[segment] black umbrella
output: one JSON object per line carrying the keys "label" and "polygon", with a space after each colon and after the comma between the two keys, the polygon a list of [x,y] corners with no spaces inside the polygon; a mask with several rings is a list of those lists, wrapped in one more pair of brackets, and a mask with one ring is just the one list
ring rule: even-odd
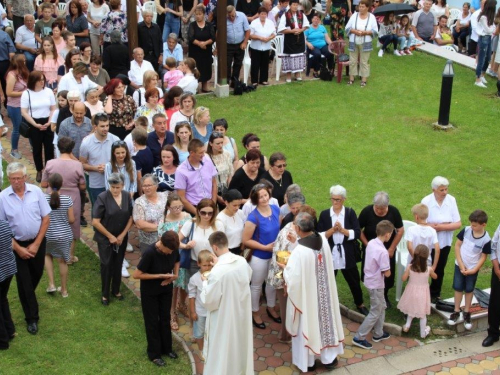
{"label": "black umbrella", "polygon": [[396,15],[406,14],[408,13],[415,12],[417,9],[413,6],[408,4],[402,3],[392,3],[377,7],[373,12],[374,15],[378,16],[393,13]]}

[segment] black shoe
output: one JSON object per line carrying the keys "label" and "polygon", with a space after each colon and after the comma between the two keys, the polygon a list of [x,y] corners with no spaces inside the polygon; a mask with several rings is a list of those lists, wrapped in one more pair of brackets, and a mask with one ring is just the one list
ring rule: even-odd
{"label": "black shoe", "polygon": [[279,323],[280,323],[281,325],[282,321],[280,317],[276,317],[272,316],[272,315],[267,307],[266,310],[267,314],[274,322]]}
{"label": "black shoe", "polygon": [[369,314],[369,310],[364,306],[360,306],[362,307],[357,307],[358,312],[366,316]]}
{"label": "black shoe", "polygon": [[162,358],[159,358],[152,360],[153,363],[159,367],[163,367],[167,364],[165,362]]}
{"label": "black shoe", "polygon": [[125,299],[123,295],[124,294],[119,294],[121,295],[114,295],[114,296],[117,300],[122,301]]}
{"label": "black shoe", "polygon": [[388,309],[392,307],[392,305],[389,299],[388,298],[387,296],[385,299],[386,304],[386,308]]}
{"label": "black shoe", "polygon": [[325,364],[325,368],[328,370],[333,370],[338,364],[338,358],[335,358],[334,361],[329,364]]}
{"label": "black shoe", "polygon": [[109,300],[107,299],[102,298],[101,301],[101,302],[103,306],[108,306],[109,304]]}
{"label": "black shoe", "polygon": [[252,316],[252,322],[254,326],[255,327],[261,329],[265,329],[266,327],[264,323],[263,322],[259,324],[257,323],[256,322]]}
{"label": "black shoe", "polygon": [[85,218],[83,216],[81,217],[80,218],[80,225],[83,227],[87,227],[88,224]]}
{"label": "black shoe", "polygon": [[42,178],[42,171],[37,171],[36,178],[36,182],[39,183],[41,182]]}
{"label": "black shoe", "polygon": [[166,354],[167,357],[173,359],[177,359],[178,357],[178,355],[173,351],[171,352]]}
{"label": "black shoe", "polygon": [[38,327],[36,322],[34,322],[29,324],[28,323],[27,330],[28,332],[33,335],[36,335],[38,331]]}
{"label": "black shoe", "polygon": [[310,367],[308,367],[308,372],[312,372],[316,370],[316,363],[314,363],[314,365]]}
{"label": "black shoe", "polygon": [[499,339],[497,336],[496,338],[492,336],[489,335],[483,340],[482,345],[484,347],[488,347],[493,345],[494,343],[499,341]]}

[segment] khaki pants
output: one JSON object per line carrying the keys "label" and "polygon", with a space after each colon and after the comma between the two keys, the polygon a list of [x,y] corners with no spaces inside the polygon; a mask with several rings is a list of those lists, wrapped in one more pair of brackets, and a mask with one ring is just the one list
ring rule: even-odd
{"label": "khaki pants", "polygon": [[[350,53],[350,62],[351,76],[356,76],[358,75],[363,78],[369,77],[370,73],[369,56],[370,58],[371,51],[362,52],[363,45],[355,45],[355,50]],[[359,58],[359,63],[357,62]]]}

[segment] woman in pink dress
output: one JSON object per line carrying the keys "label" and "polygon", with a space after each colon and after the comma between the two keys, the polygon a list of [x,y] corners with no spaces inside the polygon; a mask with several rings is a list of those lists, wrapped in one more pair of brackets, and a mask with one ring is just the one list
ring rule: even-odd
{"label": "woman in pink dress", "polygon": [[[65,137],[60,137],[57,146],[61,154],[59,158],[48,161],[42,176],[41,188],[49,188],[48,180],[50,176],[55,173],[59,173],[63,179],[63,184],[60,194],[69,195],[73,202],[73,208],[75,220],[71,225],[73,236],[73,240],[70,252],[70,264],[77,262],[78,258],[74,254],[75,250],[76,240],[80,238],[80,225],[81,207],[80,190],[85,190],[86,184],[82,164],[78,161],[73,159],[71,156],[75,143],[71,138]],[[47,192],[50,193],[50,188]]]}
{"label": "woman in pink dress", "polygon": [[420,334],[423,339],[430,333],[430,328],[427,324],[427,317],[430,313],[430,301],[429,276],[436,280],[437,276],[432,267],[427,267],[427,261],[429,254],[429,248],[424,245],[419,245],[415,248],[413,260],[406,270],[402,277],[405,282],[409,277],[409,281],[397,306],[400,311],[407,315],[407,322],[402,328],[403,332],[408,332],[410,328],[413,318],[420,318]]}

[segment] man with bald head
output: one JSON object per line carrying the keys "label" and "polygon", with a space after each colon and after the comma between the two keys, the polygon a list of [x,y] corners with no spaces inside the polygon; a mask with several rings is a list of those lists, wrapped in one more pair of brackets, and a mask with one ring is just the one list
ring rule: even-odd
{"label": "man with bald head", "polygon": [[19,50],[25,55],[26,59],[26,65],[30,72],[33,71],[35,58],[38,53],[38,44],[35,38],[35,21],[33,15],[27,13],[24,17],[24,25],[18,28],[16,32],[15,41],[15,47]]}
{"label": "man with bald head", "polygon": [[133,50],[133,56],[134,60],[132,60],[130,65],[130,69],[128,73],[128,76],[131,82],[131,86],[137,89],[143,86],[143,76],[145,72],[150,70],[154,71],[152,64],[148,61],[144,59],[144,53],[143,49],[138,47]]}

